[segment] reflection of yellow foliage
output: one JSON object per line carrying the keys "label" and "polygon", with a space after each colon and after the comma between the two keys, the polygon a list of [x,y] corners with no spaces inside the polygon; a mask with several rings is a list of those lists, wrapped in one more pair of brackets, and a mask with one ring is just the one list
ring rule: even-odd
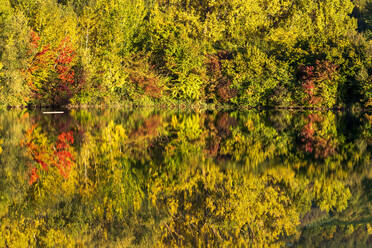
{"label": "reflection of yellow foliage", "polygon": [[128,138],[125,130],[122,125],[117,125],[112,121],[98,133],[98,136],[94,136],[88,133],[86,135],[86,141],[81,151],[83,155],[81,162],[84,163],[85,170],[89,171],[92,176],[84,175],[84,179],[86,183],[82,188],[82,192],[87,201],[93,201],[93,212],[95,216],[111,221],[123,218],[127,213],[127,209],[138,210],[141,205],[143,196],[137,182],[132,170],[128,161],[128,154],[124,153],[127,148]]}
{"label": "reflection of yellow foliage", "polygon": [[198,115],[192,114],[194,115],[186,116],[182,116],[181,118],[177,118],[177,116],[173,116],[172,119],[172,127],[175,129],[179,130],[179,136],[181,136],[189,139],[190,140],[194,140],[198,138],[201,133],[200,124],[200,116]]}
{"label": "reflection of yellow foliage", "polygon": [[[372,124],[372,115],[370,115],[366,113],[365,115],[368,120],[369,120],[370,124]],[[372,103],[371,104],[372,106]]]}
{"label": "reflection of yellow foliage", "polygon": [[46,235],[42,239],[43,243],[47,246],[44,247],[51,247],[49,248],[58,247],[64,247],[69,248],[76,247],[76,243],[74,239],[64,232],[60,230],[51,229],[49,230],[48,230]]}
{"label": "reflection of yellow foliage", "polygon": [[250,118],[245,124],[245,125],[249,131],[253,131],[254,129],[254,125],[252,120]]}
{"label": "reflection of yellow foliage", "polygon": [[40,230],[37,229],[44,224],[43,222],[38,220],[25,218],[24,216],[20,216],[17,220],[14,220],[3,218],[0,224],[0,247],[13,247],[17,248],[17,247],[21,248],[26,247],[36,247],[36,241],[35,237],[39,236]]}
{"label": "reflection of yellow foliage", "polygon": [[366,108],[368,108],[372,107],[372,97],[370,98],[369,99],[365,105]]}
{"label": "reflection of yellow foliage", "polygon": [[[0,154],[1,154],[3,150],[2,151],[2,146],[1,146],[3,143],[2,139],[0,139]],[[1,126],[0,128],[0,132],[2,130]]]}
{"label": "reflection of yellow foliage", "polygon": [[326,229],[323,233],[322,238],[324,238],[326,240],[334,239],[333,238],[336,231],[336,226],[331,226],[330,228]]}
{"label": "reflection of yellow foliage", "polygon": [[367,231],[369,235],[372,235],[372,228],[371,224],[368,223],[367,226]]}
{"label": "reflection of yellow foliage", "polygon": [[194,246],[203,246],[208,244],[214,246],[239,244],[244,245],[254,244],[254,247],[262,247],[275,244],[281,236],[295,234],[299,220],[298,203],[293,200],[293,196],[298,194],[302,186],[294,177],[294,173],[289,170],[273,170],[260,176],[241,174],[239,170],[232,169],[225,172],[212,163],[195,167],[189,166],[187,171],[183,171],[178,183],[163,187],[163,191],[159,192],[156,188],[154,194],[158,204],[165,200],[167,204],[157,206],[171,213],[171,219],[162,224],[162,242],[167,245]]}
{"label": "reflection of yellow foliage", "polygon": [[[0,155],[2,152],[2,146],[1,146],[3,143],[2,139],[0,139]],[[0,125],[0,127],[0,132],[2,129]],[[0,70],[1,68],[1,63],[0,65]]]}
{"label": "reflection of yellow foliage", "polygon": [[338,211],[344,210],[347,206],[347,202],[351,196],[350,190],[340,181],[336,180],[332,180],[331,183],[327,180],[325,181],[315,180],[314,185],[315,199],[319,202],[319,206],[321,210],[330,211],[333,207]]}
{"label": "reflection of yellow foliage", "polygon": [[[147,123],[142,113],[131,116],[123,124],[116,121],[107,121],[108,114],[102,118],[80,112],[73,115],[80,121],[77,130],[81,138],[74,148],[76,157],[76,164],[71,171],[69,179],[65,179],[57,175],[58,171],[50,170],[41,176],[41,180],[31,186],[24,182],[21,200],[11,198],[1,212],[0,235],[0,248],[7,242],[11,247],[43,246],[128,246],[133,245],[153,247],[156,243],[161,247],[189,246],[214,247],[234,246],[249,247],[285,247],[284,239],[290,236],[297,236],[300,220],[315,205],[323,210],[343,210],[351,200],[351,188],[344,180],[357,163],[353,159],[349,168],[340,166],[340,162],[350,158],[330,156],[328,161],[315,162],[301,157],[291,142],[297,130],[288,126],[291,121],[282,122],[281,126],[272,127],[258,114],[237,115],[231,114],[236,120],[236,126],[216,124],[216,117],[192,113],[181,113],[168,118],[146,115],[148,123],[155,123],[154,119],[161,119],[161,125],[147,125],[157,127],[155,132],[137,132]],[[319,124],[318,134],[325,137],[335,135],[334,118],[332,113],[328,119]],[[215,154],[205,153],[208,139],[215,140],[218,144]],[[37,141],[46,146],[52,144],[50,137],[39,130]],[[331,229],[321,232],[325,239],[338,236]],[[306,223],[314,224],[314,220],[310,214]],[[3,145],[5,152],[1,158],[7,155],[9,148]],[[342,138],[335,145],[342,148]],[[145,134],[142,139],[137,139],[137,134]],[[359,229],[354,225],[354,234]]]}

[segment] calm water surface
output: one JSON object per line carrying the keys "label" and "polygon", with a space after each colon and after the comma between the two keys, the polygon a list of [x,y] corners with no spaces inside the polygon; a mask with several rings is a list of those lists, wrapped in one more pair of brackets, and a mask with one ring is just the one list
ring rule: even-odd
{"label": "calm water surface", "polygon": [[367,114],[352,115],[347,113],[266,111],[228,112],[155,111],[147,109],[138,109],[131,111],[107,110],[76,110],[60,115],[44,115],[40,112],[22,111],[0,111],[0,247],[174,247],[179,246],[198,247],[372,247],[372,167],[371,158],[372,136],[372,116]]}

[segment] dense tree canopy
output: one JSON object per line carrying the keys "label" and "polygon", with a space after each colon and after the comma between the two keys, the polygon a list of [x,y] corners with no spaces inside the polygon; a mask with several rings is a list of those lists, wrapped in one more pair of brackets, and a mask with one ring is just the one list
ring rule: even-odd
{"label": "dense tree canopy", "polygon": [[157,0],[0,0],[0,105],[17,105],[114,104],[130,102],[142,105],[154,104],[199,103],[280,106],[317,106],[330,107],[357,104],[367,105],[372,104],[372,73],[371,16],[372,4],[370,0],[359,1],[343,0],[297,0],[293,1],[241,0],[188,1],[174,0],[167,1]]}

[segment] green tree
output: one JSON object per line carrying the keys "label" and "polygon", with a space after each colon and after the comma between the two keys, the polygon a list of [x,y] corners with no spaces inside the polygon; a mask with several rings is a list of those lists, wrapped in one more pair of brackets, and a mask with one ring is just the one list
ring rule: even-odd
{"label": "green tree", "polygon": [[29,100],[29,90],[24,79],[24,72],[27,68],[27,60],[29,56],[27,53],[28,48],[29,34],[30,30],[27,25],[27,20],[22,12],[12,9],[9,0],[1,0],[0,5],[0,83],[0,105],[17,106],[26,104]]}

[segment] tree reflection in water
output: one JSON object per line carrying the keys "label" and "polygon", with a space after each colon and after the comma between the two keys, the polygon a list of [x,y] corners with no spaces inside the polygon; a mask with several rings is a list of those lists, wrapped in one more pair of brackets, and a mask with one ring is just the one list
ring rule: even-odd
{"label": "tree reflection in water", "polygon": [[13,247],[140,246],[200,246],[279,247],[297,245],[303,247],[353,245],[360,247],[372,245],[371,162],[372,129],[369,114],[353,115],[347,113],[266,111],[262,112],[164,112],[145,109],[131,111],[100,111],[74,110],[62,116],[43,116],[39,113],[10,111],[0,113],[0,163],[0,247]]}

